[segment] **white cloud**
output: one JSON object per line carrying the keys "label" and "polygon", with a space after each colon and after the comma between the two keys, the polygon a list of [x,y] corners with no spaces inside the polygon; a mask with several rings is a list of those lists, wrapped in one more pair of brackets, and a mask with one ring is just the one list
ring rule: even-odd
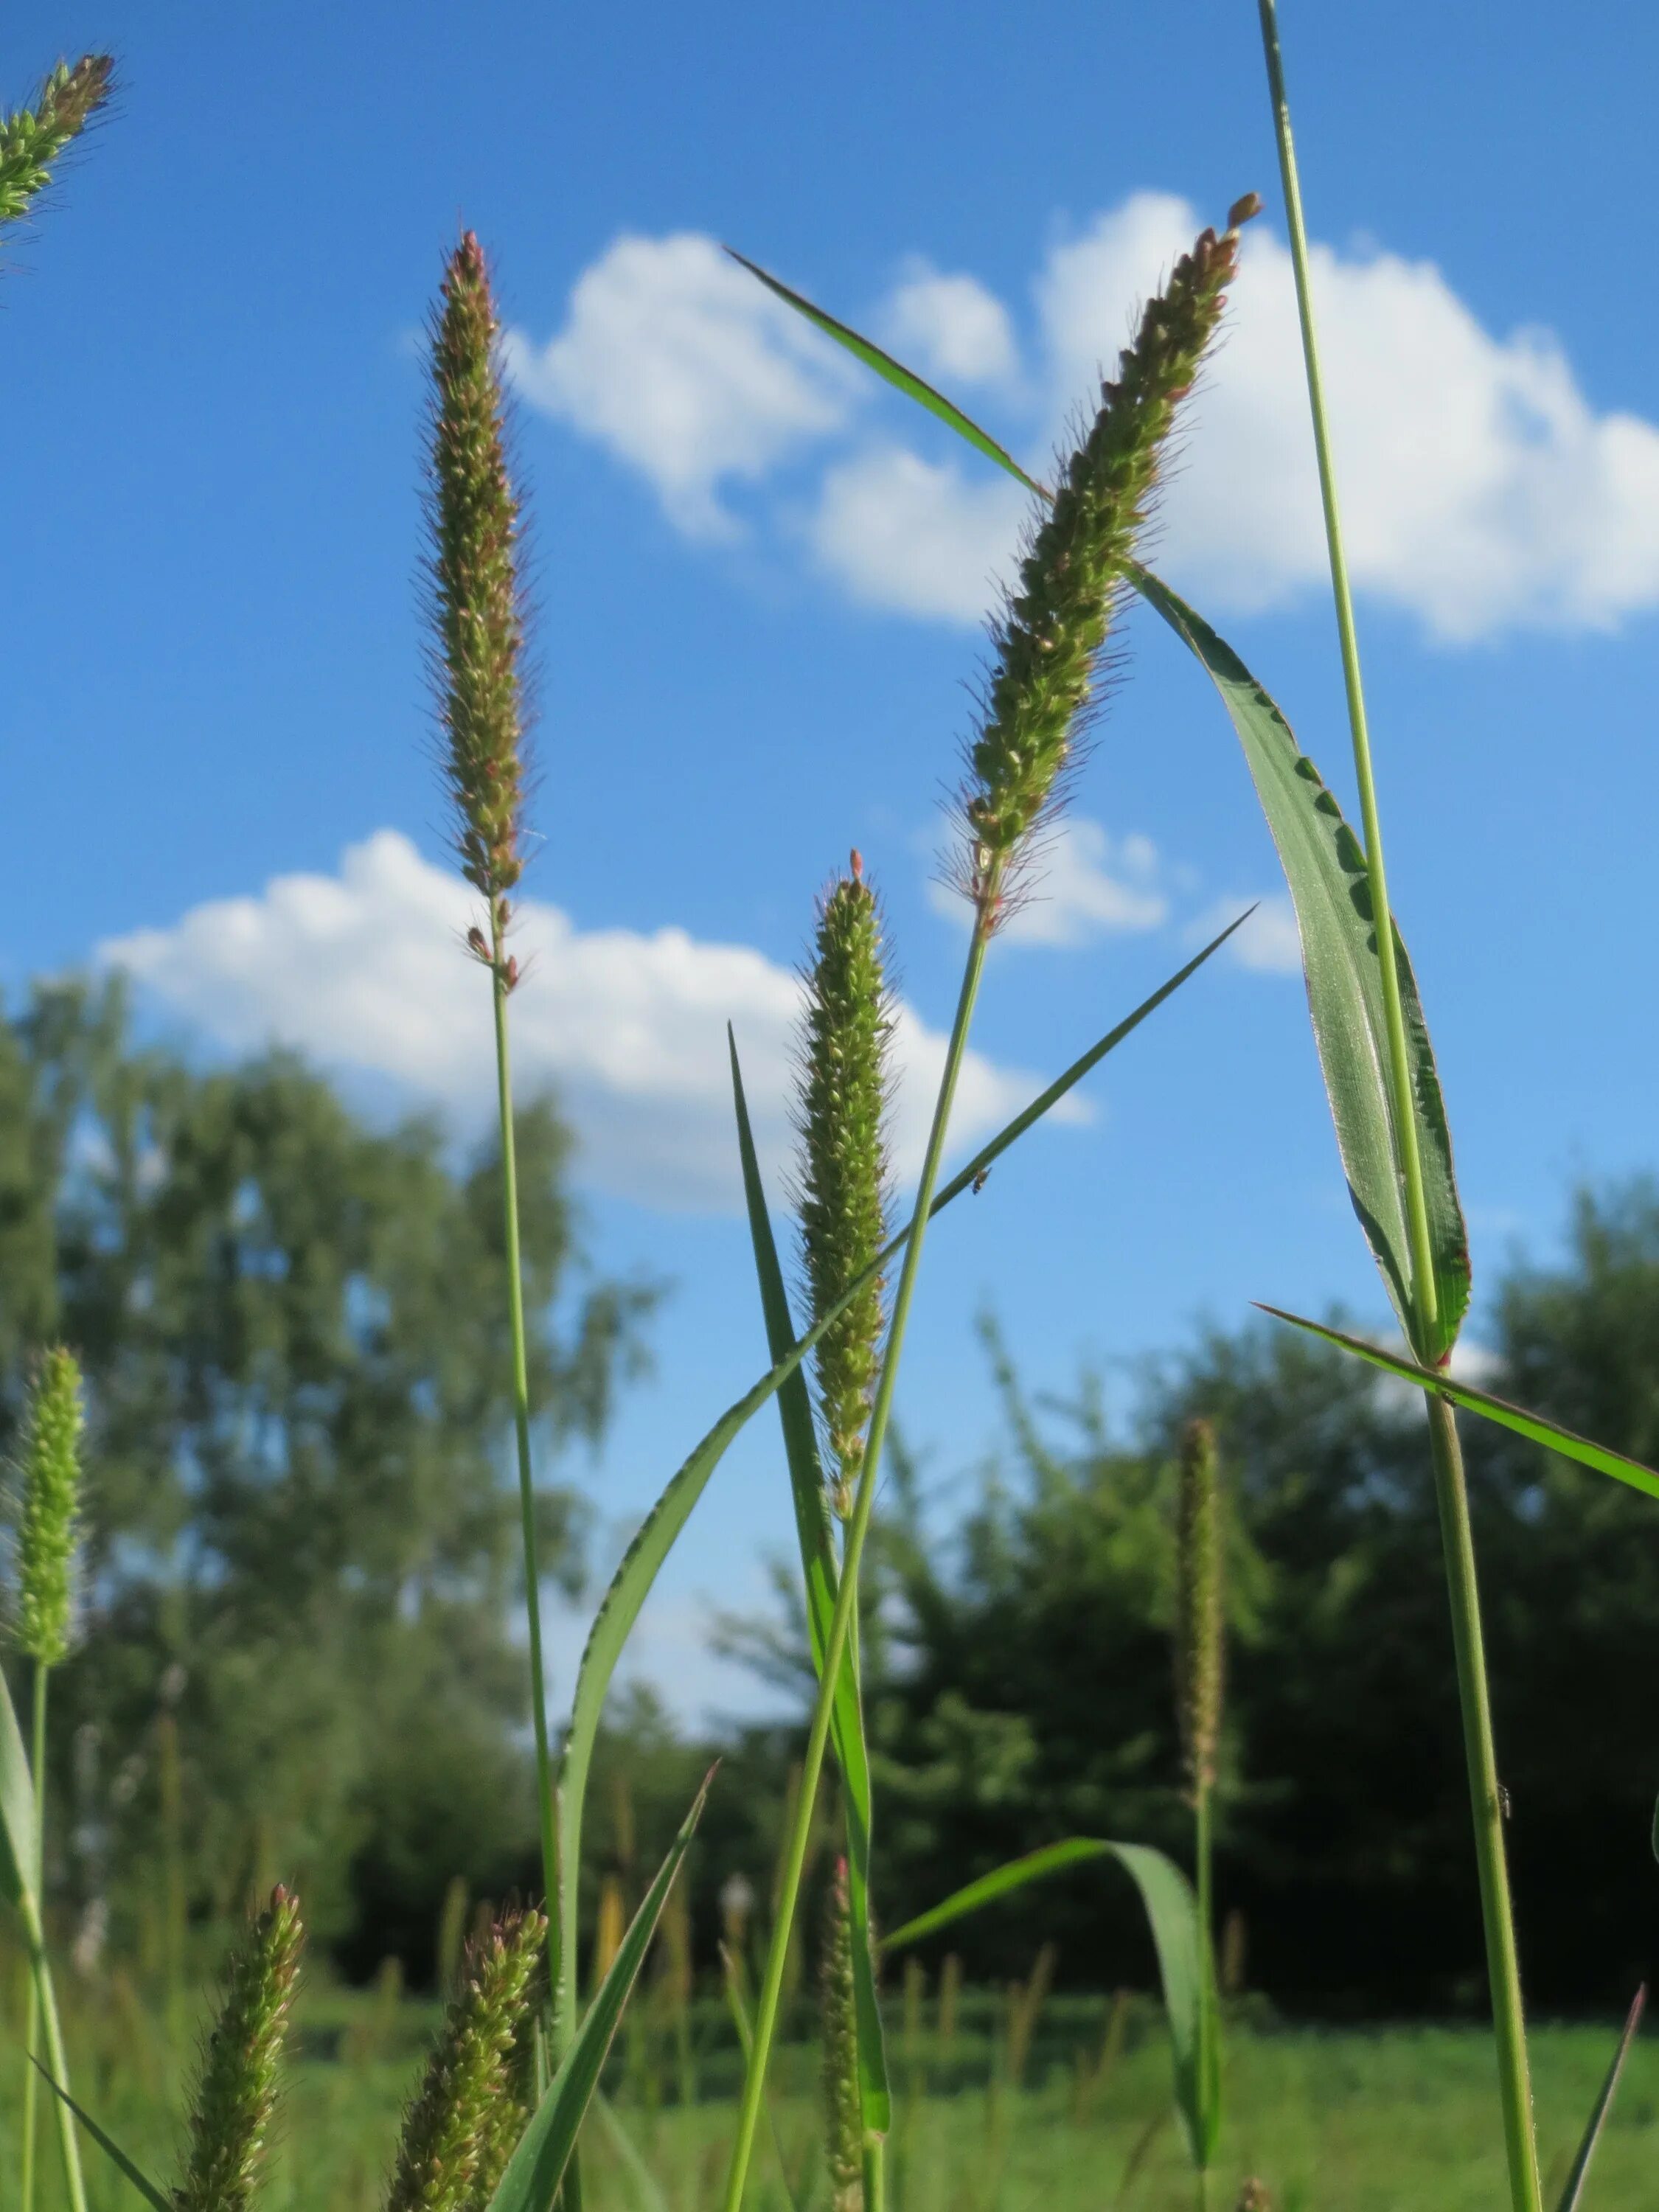
{"label": "white cloud", "polygon": [[[1000,942],[1050,948],[1079,948],[1109,935],[1154,930],[1169,918],[1169,900],[1162,885],[1160,858],[1152,840],[1135,833],[1114,840],[1097,821],[1067,814],[1056,823],[1036,859],[1030,896],[1018,904],[1000,933]],[[969,910],[963,900],[946,885],[935,880],[928,889],[933,909],[966,925]]]}
{"label": "white cloud", "polygon": [[604,444],[652,481],[672,520],[692,537],[731,537],[738,526],[717,495],[724,482],[757,480],[804,443],[838,428],[847,417],[852,380],[845,358],[702,234],[679,234],[660,238],[622,235],[584,272],[572,292],[564,327],[539,349],[518,331],[508,332],[502,349],[511,378],[528,402]]}
{"label": "white cloud", "polygon": [[[428,863],[404,836],[386,829],[346,851],[337,874],[276,877],[259,894],[197,906],[170,927],[140,931],[101,945],[99,957],[126,969],[163,1005],[234,1049],[288,1044],[338,1070],[390,1081],[402,1091],[438,1104],[470,1129],[484,1127],[494,1098],[488,991],[460,945],[477,902],[450,870]],[[532,899],[519,903],[515,946],[526,973],[514,1000],[514,1056],[523,1089],[555,1083],[581,1142],[581,1170],[599,1186],[647,1203],[690,1209],[730,1208],[738,1197],[725,1023],[735,1024],[759,1144],[775,1163],[786,1149],[792,1036],[800,989],[794,974],[749,947],[701,942],[680,929],[581,931],[558,908]],[[902,1170],[912,1172],[920,1158],[945,1042],[907,1006],[900,1006],[896,1047],[901,1082],[895,1150]],[[963,1071],[952,1136],[958,1146],[990,1133],[1030,1098],[1039,1082],[971,1052]]]}
{"label": "white cloud", "polygon": [[819,562],[857,601],[909,614],[966,623],[980,618],[1009,572],[1027,500],[1016,483],[998,471],[973,480],[956,460],[937,465],[896,445],[868,447],[827,471],[808,534]]}
{"label": "white cloud", "polygon": [[963,383],[994,384],[1009,381],[1018,373],[1018,355],[1012,319],[1004,304],[973,276],[940,273],[918,257],[908,263],[907,275],[888,300],[882,324],[882,336],[896,353],[921,374]]}
{"label": "white cloud", "polygon": [[[1287,895],[1274,892],[1261,896],[1249,919],[1228,942],[1225,951],[1237,964],[1258,973],[1294,975],[1302,972],[1301,943],[1294,909]],[[1207,943],[1253,902],[1242,896],[1218,897],[1188,926],[1187,939],[1195,946]]]}
{"label": "white cloud", "polygon": [[[1534,329],[1494,336],[1430,261],[1316,246],[1313,269],[1352,567],[1358,584],[1446,641],[1464,641],[1517,627],[1598,630],[1659,605],[1659,428],[1636,415],[1594,408],[1558,338]],[[818,489],[804,537],[818,561],[856,599],[921,617],[972,621],[1007,575],[1021,508],[1018,493],[967,454],[942,465],[905,447],[873,443],[814,336],[702,238],[621,239],[578,283],[565,330],[538,356],[519,340],[514,358],[527,396],[605,441],[654,481],[673,517],[690,531],[730,525],[714,495],[723,478],[763,479],[784,459],[812,451]],[[1218,612],[1269,608],[1328,588],[1288,252],[1263,222],[1248,231],[1226,337],[1195,398],[1160,519],[1160,560]],[[1196,212],[1177,196],[1141,191],[1050,251],[1034,276],[1030,356],[1041,362],[1025,450],[1036,459],[1116,357],[1144,298],[1197,230]],[[1008,311],[975,279],[917,266],[870,319],[945,383],[1015,382],[1018,351]],[[772,507],[773,526],[799,534],[795,494]]]}

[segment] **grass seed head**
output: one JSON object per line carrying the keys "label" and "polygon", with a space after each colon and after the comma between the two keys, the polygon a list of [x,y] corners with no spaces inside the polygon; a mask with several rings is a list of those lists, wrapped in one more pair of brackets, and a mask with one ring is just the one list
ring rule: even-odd
{"label": "grass seed head", "polygon": [[25,1416],[21,1458],[22,1501],[16,1540],[17,1613],[15,1641],[24,1653],[46,1667],[59,1663],[68,1651],[71,1612],[71,1578],[81,1487],[82,1377],[75,1355],[58,1346],[44,1353],[36,1370]]}
{"label": "grass seed head", "polygon": [[406,2114],[387,2202],[387,2212],[483,2212],[517,2140],[528,2109],[523,2106],[524,2077],[515,2053],[527,2027],[544,1954],[547,1923],[539,1912],[508,1915],[469,1948],[458,1988],[419,2091]]}
{"label": "grass seed head", "polygon": [[246,2212],[256,2190],[276,2100],[278,2068],[304,1936],[296,1901],[289,1893],[279,1886],[228,1961],[218,2017],[208,2038],[191,2114],[185,2179],[174,2193],[178,2212]]}
{"label": "grass seed head", "polygon": [[1217,329],[1237,260],[1238,224],[1256,210],[1251,196],[1236,204],[1224,234],[1208,228],[1177,262],[1164,289],[1145,307],[1136,336],[1120,360],[1116,380],[1103,383],[1099,410],[1062,467],[1054,499],[1041,509],[1020,566],[1018,584],[993,629],[997,662],[987,684],[980,732],[969,747],[964,807],[966,855],[957,872],[988,930],[1000,920],[1003,889],[1063,792],[1123,574],[1144,524],[1178,404],[1190,390]]}
{"label": "grass seed head", "polygon": [[863,2130],[858,2075],[855,2007],[848,1867],[844,1858],[838,1861],[826,1905],[820,1972],[820,1999],[825,2133],[825,2161],[830,2184],[831,2212],[863,2212]]}
{"label": "grass seed head", "polygon": [[[814,1322],[823,1317],[870,1263],[885,1239],[892,1013],[887,987],[884,936],[880,907],[855,851],[848,875],[836,880],[819,901],[814,954],[807,975],[796,1115],[800,1142],[799,1180],[801,1251]],[[862,1291],[819,1340],[816,1358],[820,1410],[830,1457],[831,1501],[845,1518],[862,1464],[883,1325],[883,1285],[878,1279]]]}
{"label": "grass seed head", "polygon": [[1179,1727],[1189,1786],[1195,1798],[1214,1787],[1221,1716],[1223,1681],[1223,1622],[1219,1483],[1214,1430],[1207,1420],[1194,1419],[1183,1433],[1178,1473],[1176,1558],[1176,1671]]}
{"label": "grass seed head", "polygon": [[449,257],[430,331],[433,397],[427,507],[432,611],[436,634],[432,659],[445,741],[444,767],[457,815],[456,845],[465,876],[494,903],[519,881],[524,777],[523,606],[517,574],[523,525],[506,460],[505,406],[495,355],[498,320],[484,257],[476,235],[468,231]]}
{"label": "grass seed head", "polygon": [[32,200],[51,182],[52,164],[86,126],[94,112],[108,99],[113,79],[113,64],[108,55],[88,55],[71,66],[60,61],[46,78],[32,108],[17,110],[0,119],[0,225],[16,221],[26,212]]}
{"label": "grass seed head", "polygon": [[1273,2212],[1273,2200],[1266,2185],[1257,2178],[1250,2177],[1243,2183],[1234,2212]]}

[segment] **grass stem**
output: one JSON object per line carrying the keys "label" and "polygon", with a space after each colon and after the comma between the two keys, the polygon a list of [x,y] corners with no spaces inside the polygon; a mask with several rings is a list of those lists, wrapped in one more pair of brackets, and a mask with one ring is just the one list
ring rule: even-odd
{"label": "grass stem", "polygon": [[[39,2089],[37,2067],[41,2012],[36,1979],[31,1974],[27,1997],[20,2184],[20,2212],[33,2212]],[[47,1704],[48,1665],[38,1658],[33,1666],[31,1746],[31,1777],[34,1792],[36,1819],[37,1865],[44,1871],[46,1850]]]}
{"label": "grass stem", "polygon": [[507,1012],[510,988],[499,896],[491,899],[492,971],[507,1285],[512,1350],[514,1399],[540,1837],[546,1904],[550,1969],[553,1990],[566,1995],[555,2007],[556,2033],[567,2039],[574,2033],[574,1881],[568,1901],[560,1892],[554,1786],[547,1717],[523,1291]]}
{"label": "grass stem", "polygon": [[1276,0],[1258,0],[1292,264],[1340,649],[1384,1004],[1395,1131],[1401,1150],[1419,1322],[1426,1335],[1437,1317],[1438,1297],[1410,1072],[1410,1064],[1351,589],[1337,495],[1310,289],[1306,231],[1277,27]]}
{"label": "grass stem", "polygon": [[980,900],[919,1182],[854,1502],[845,1543],[840,1584],[828,1634],[794,1814],[787,1842],[725,2194],[725,2212],[740,2212],[777,2022],[792,1927],[797,1908],[841,1662],[849,1633],[879,1465],[931,1206],[969,1031],[976,1004],[999,884],[994,881]]}
{"label": "grass stem", "polygon": [[[1413,1314],[1421,1355],[1429,1358],[1439,1305],[1351,592],[1336,494],[1310,291],[1307,240],[1273,0],[1257,0],[1264,52],[1273,112],[1341,650],[1387,1024],[1390,1087],[1413,1253]],[[1522,1996],[1504,1850],[1474,1549],[1461,1455],[1451,1408],[1437,1399],[1429,1401],[1431,1441],[1442,1531],[1473,1814],[1513,2212],[1542,2212]]]}
{"label": "grass stem", "polygon": [[[1200,2081],[1210,2080],[1212,2068],[1219,2064],[1218,1994],[1214,1965],[1212,1863],[1212,1789],[1201,1783],[1194,1796],[1194,1857],[1200,1970],[1205,1978],[1204,2001],[1200,2008],[1200,2037],[1199,2069]],[[1197,2200],[1200,2212],[1206,2212],[1209,2171],[1204,2147],[1200,2144],[1197,2173]]]}
{"label": "grass stem", "polygon": [[[53,2081],[65,2088],[70,2087],[69,2071],[45,1941],[40,1906],[32,1891],[25,1885],[18,1902],[31,1963],[32,1987],[37,2002],[46,2053],[46,2067]],[[87,2199],[73,2113],[61,2098],[55,2098],[58,2139],[70,2212],[87,2212]]]}
{"label": "grass stem", "polygon": [[1450,1599],[1455,1662],[1462,1696],[1462,1723],[1489,1975],[1492,1993],[1502,2108],[1513,2212],[1540,2212],[1542,2203],[1518,1962],[1503,1828],[1502,1796],[1498,1773],[1480,1620],[1476,1563],[1462,1459],[1454,1409],[1437,1396],[1426,1401],[1440,1521]]}

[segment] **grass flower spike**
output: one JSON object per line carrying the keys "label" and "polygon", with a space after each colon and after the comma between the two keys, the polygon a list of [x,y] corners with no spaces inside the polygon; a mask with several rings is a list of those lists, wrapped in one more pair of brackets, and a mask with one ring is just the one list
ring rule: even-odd
{"label": "grass flower spike", "polygon": [[848,1862],[839,1860],[827,1902],[820,1972],[820,2017],[825,2133],[825,2157],[831,2212],[864,2212],[864,2145],[858,2074]]}
{"label": "grass flower spike", "polygon": [[[887,1121],[890,1099],[889,1052],[891,1028],[880,909],[855,852],[848,875],[836,881],[819,902],[814,960],[809,970],[797,1115],[801,1143],[800,1192],[801,1248],[815,1322],[829,1312],[886,1241]],[[819,1401],[830,1454],[833,1504],[843,1520],[849,1512],[860,1466],[878,1366],[883,1318],[883,1285],[878,1279],[857,1297],[822,1338],[816,1354]]]}
{"label": "grass flower spike", "polygon": [[995,927],[1008,874],[1052,808],[1074,756],[1077,726],[1090,701],[1096,664],[1109,629],[1115,596],[1142,526],[1179,401],[1189,392],[1217,329],[1237,264],[1239,224],[1257,211],[1254,195],[1237,204],[1222,235],[1207,228],[1176,264],[1163,292],[1149,302],[1090,428],[1066,463],[1053,501],[1043,509],[1020,566],[1018,582],[994,630],[998,663],[987,687],[982,726],[969,750],[969,780],[963,794],[968,852],[963,879],[986,928]]}
{"label": "grass flower spike", "polygon": [[114,66],[107,55],[88,55],[72,66],[60,62],[45,81],[32,108],[15,111],[0,120],[0,225],[21,218],[34,198],[52,181],[52,166],[86,126],[96,109],[109,97]]}
{"label": "grass flower spike", "polygon": [[438,639],[436,674],[447,748],[444,768],[458,815],[457,843],[465,874],[496,907],[520,878],[524,710],[520,666],[524,624],[517,569],[522,523],[505,458],[503,398],[495,357],[498,321],[482,247],[469,231],[449,258],[430,336],[434,398],[429,478],[430,576]]}
{"label": "grass flower spike", "polygon": [[547,1928],[539,1912],[510,1916],[469,1949],[459,1990],[453,2000],[421,2089],[407,2112],[387,2203],[391,2212],[483,2212],[514,2145],[500,2124],[503,2106],[519,2111],[514,2047],[529,2013]]}
{"label": "grass flower spike", "polygon": [[81,1484],[82,1381],[78,1363],[69,1351],[54,1347],[40,1362],[26,1419],[22,1460],[22,1507],[16,1541],[17,1610],[15,1640],[21,1651],[44,1667],[57,1666],[66,1655],[70,1636],[72,1566]]}
{"label": "grass flower spike", "polygon": [[229,1962],[219,2015],[208,2039],[191,2122],[186,2175],[174,2196],[179,2212],[245,2212],[253,2198],[276,2100],[277,2069],[287,2027],[303,1936],[296,1900],[279,1886]]}
{"label": "grass flower spike", "polygon": [[1190,1421],[1183,1436],[1178,1479],[1176,1559],[1176,1667],[1179,1729],[1189,1786],[1195,1800],[1214,1789],[1222,1705],[1224,1630],[1219,1524],[1219,1491],[1214,1431],[1208,1420]]}

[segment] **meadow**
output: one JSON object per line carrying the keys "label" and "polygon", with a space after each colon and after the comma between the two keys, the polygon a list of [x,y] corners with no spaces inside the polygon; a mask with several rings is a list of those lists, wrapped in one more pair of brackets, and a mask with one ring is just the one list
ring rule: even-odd
{"label": "meadow", "polygon": [[[1191,2178],[1168,2112],[1166,2045],[1154,2001],[1053,1996],[1041,2008],[1022,2052],[1009,2046],[1018,1991],[968,1990],[941,2033],[936,1995],[890,2021],[906,2106],[893,2146],[892,2202],[912,2212],[1187,2212]],[[1345,2033],[1257,2021],[1229,2042],[1236,2136],[1217,2184],[1225,2203],[1250,2174],[1275,2174],[1285,2212],[1401,2212],[1429,2203],[1449,2212],[1476,2212],[1502,2193],[1502,2157],[1484,2123],[1491,2082],[1491,2039],[1476,2027],[1391,2027]],[[324,1988],[307,1991],[296,2009],[296,2051],[262,2201],[277,2212],[355,2212],[374,2199],[442,2008],[392,1993]],[[605,2087],[630,2143],[625,2157],[604,2125],[595,2131],[583,2178],[592,2202],[613,2212],[705,2212],[718,2201],[741,2060],[726,2008],[713,1997],[690,2007],[684,2031],[651,2004],[652,2033],[614,2058]],[[172,2136],[161,2109],[184,2098],[187,2082],[166,2055],[166,2035],[134,2000],[77,2034],[89,2087],[111,2124],[148,2163],[165,2164]],[[791,2040],[779,2051],[771,2105],[777,2131],[757,2175],[754,2201],[775,2212],[823,2204],[815,2044]],[[1534,2030],[1547,2180],[1559,2188],[1607,2060],[1603,2030],[1548,2025]],[[1648,2206],[1659,2133],[1659,2055],[1639,2044],[1597,2163],[1598,2201],[1612,2212]],[[131,2195],[112,2172],[88,2172],[92,2212],[119,2212]],[[15,2149],[15,2094],[0,2106],[0,2157]]]}
{"label": "meadow", "polygon": [[[0,1697],[0,1889],[9,1908],[4,2171],[23,2212],[147,2201],[156,2212],[364,2204],[393,2212],[975,2212],[1054,2203],[1266,2209],[1431,2204],[1516,2212],[1638,2202],[1659,2094],[1641,1999],[1584,2030],[1529,2021],[1466,1435],[1519,1438],[1530,1462],[1659,1498],[1659,1474],[1615,1444],[1468,1381],[1453,1363],[1472,1293],[1449,1114],[1384,865],[1379,778],[1365,705],[1273,0],[1258,0],[1347,702],[1357,826],[1261,680],[1143,558],[1149,520],[1195,384],[1223,335],[1247,225],[1263,211],[1248,190],[1172,264],[1046,482],[893,356],[750,261],[755,283],[1017,481],[1030,496],[1018,579],[992,625],[939,861],[968,922],[963,968],[914,1178],[896,1162],[891,945],[874,870],[854,849],[811,905],[787,1181],[772,1191],[756,1147],[738,1040],[728,1029],[732,1117],[769,1365],[690,1447],[593,1609],[568,1710],[555,1707],[544,1662],[543,1613],[568,1504],[547,1493],[548,1427],[602,1427],[613,1363],[632,1317],[595,1291],[571,1347],[546,1333],[565,1224],[559,1136],[512,1080],[514,927],[533,833],[524,516],[509,436],[495,278],[484,244],[464,229],[445,258],[427,324],[423,599],[440,771],[472,920],[453,946],[492,1012],[495,1142],[459,1184],[411,1132],[387,1163],[367,1155],[301,1072],[276,1068],[273,1088],[315,1147],[289,1155],[285,1203],[315,1231],[368,1182],[367,1249],[418,1232],[422,1333],[315,1233],[311,1266],[258,1248],[269,1190],[248,1171],[258,1112],[233,1078],[205,1085],[235,1139],[199,1175],[209,1263],[173,1310],[175,1245],[133,1268],[115,1304],[155,1316],[148,1395],[122,1356],[85,1365],[68,1328],[20,1324],[12,1425],[11,1666]],[[1194,978],[1249,916],[1242,913],[1094,1041],[1055,1041],[1059,1073],[967,1162],[947,1172],[953,1107],[998,933],[1042,882],[1048,834],[1083,771],[1121,609],[1132,593],[1206,673],[1231,726],[1285,872],[1341,1175],[1398,1325],[1398,1344],[1267,1308],[1284,1340],[1364,1388],[1351,1421],[1334,1388],[1326,1411],[1356,1431],[1386,1384],[1430,1489],[1438,1559],[1407,1563],[1416,1588],[1435,1588],[1437,1682],[1395,1675],[1396,1705],[1427,1687],[1402,1739],[1419,1765],[1426,1727],[1461,1757],[1489,2024],[1368,2034],[1291,2028],[1245,1988],[1241,1916],[1226,1910],[1224,1853],[1253,1781],[1229,1752],[1229,1645],[1250,1625],[1238,1425],[1200,1407],[1157,1449],[1102,1471],[1108,1547],[1133,1559],[1153,1595],[1141,1681],[1153,1683],[1173,1741],[1171,1771],[1146,1777],[1147,1730],[1109,1747],[1115,1782],[942,1876],[905,1915],[884,1909],[886,1821],[901,1834],[927,1774],[889,1755],[877,1569],[928,1539],[902,1521],[906,1477],[893,1418],[933,1222]],[[274,1646],[240,1646],[210,1717],[252,1773],[248,1820],[191,1837],[179,1705],[191,1673],[112,1601],[100,1651],[112,1678],[138,1674],[152,1719],[105,1776],[106,1714],[66,1731],[55,1698],[119,1549],[99,1551],[100,1455],[135,1492],[164,1488],[181,1528],[218,1545],[193,1595],[282,1619],[295,1564],[366,1540],[366,1571],[342,1578],[372,1627],[352,1656],[396,1678],[400,1658],[483,1627],[473,1670],[512,1670],[535,1839],[472,1914],[459,1874],[435,1954],[442,2003],[405,2001],[397,1968],[356,1991],[306,1961],[307,1912],[273,1838],[320,1772],[304,1711],[276,1749],[248,1728]],[[740,1754],[675,1784],[667,1833],[638,1850],[623,1784],[603,1808],[612,1689],[656,1577],[734,1438],[756,1418],[777,1419],[799,1560],[787,1569],[787,1641],[805,1701],[775,1814],[764,1911],[752,1887],[722,1888],[720,1942],[693,1942],[696,1855],[743,1805]],[[48,992],[21,1043],[88,1032],[44,1125],[97,1194],[143,1209],[165,1163],[201,1166],[186,1111],[196,1094],[157,1059],[123,1082],[109,1021]],[[1062,1946],[1046,1940],[1022,1980],[965,1986],[960,1965],[931,1966],[950,1940],[1090,1873],[1132,1917],[1148,1986],[1110,1997],[1064,1987]],[[15,222],[108,98],[105,57],[61,66],[0,126],[0,220]],[[109,1257],[84,1188],[61,1210],[19,1175],[42,1314],[107,1324],[109,1301],[83,1294]],[[1028,1713],[983,1710],[960,1729],[984,1797],[1028,1812]],[[247,1393],[224,1409],[178,1388],[179,1349],[209,1317],[254,1346]],[[449,1796],[419,1680],[392,1734],[408,1795],[404,1832]],[[1064,1650],[1077,1704],[1098,1731],[1115,1622],[1088,1614]],[[121,1869],[118,1815],[142,1789],[156,1798],[155,1855]],[[329,1346],[364,1352],[367,1395],[337,1401]],[[337,1717],[319,1611],[311,1717]],[[911,1616],[951,1608],[914,1560]],[[980,1638],[1014,1703],[1010,1635]],[[260,1396],[291,1360],[300,1370],[280,1419]],[[1508,1534],[1525,1547],[1547,1501],[1525,1494]],[[157,1421],[175,1392],[197,1418],[182,1431]]]}

